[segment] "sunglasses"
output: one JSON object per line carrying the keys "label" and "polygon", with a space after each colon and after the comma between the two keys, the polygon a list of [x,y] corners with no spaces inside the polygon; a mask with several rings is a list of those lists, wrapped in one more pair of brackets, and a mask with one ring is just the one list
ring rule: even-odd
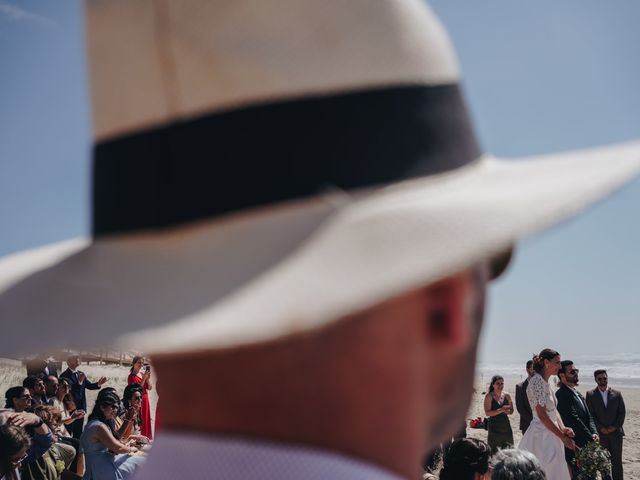
{"label": "sunglasses", "polygon": [[579,369],[572,369],[567,372],[569,373],[573,375],[573,374],[577,374],[579,373]]}
{"label": "sunglasses", "polygon": [[597,377],[596,380],[596,381],[600,382],[598,381],[605,381],[609,378],[607,377]]}

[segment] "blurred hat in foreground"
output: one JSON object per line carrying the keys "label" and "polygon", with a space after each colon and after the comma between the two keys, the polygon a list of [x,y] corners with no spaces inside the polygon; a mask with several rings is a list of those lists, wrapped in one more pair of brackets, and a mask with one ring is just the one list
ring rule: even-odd
{"label": "blurred hat in foreground", "polygon": [[[565,220],[627,182],[640,171],[640,142],[520,159],[498,159],[479,149],[461,91],[456,58],[445,31],[426,5],[418,0],[364,1],[237,0],[233,2],[90,0],[87,4],[87,30],[95,137],[93,180],[93,236],[15,254],[0,260],[0,319],[22,327],[2,330],[0,350],[6,355],[59,346],[123,345],[153,353],[232,347],[279,338],[319,328],[339,318],[437,280],[505,250],[524,237]],[[24,329],[38,329],[39,335],[23,336]]]}

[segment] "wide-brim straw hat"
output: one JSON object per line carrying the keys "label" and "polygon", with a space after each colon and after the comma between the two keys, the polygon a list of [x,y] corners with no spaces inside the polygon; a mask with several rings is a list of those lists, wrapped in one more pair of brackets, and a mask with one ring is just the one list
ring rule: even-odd
{"label": "wide-brim straw hat", "polygon": [[498,159],[479,149],[465,108],[455,55],[443,27],[421,0],[237,0],[226,2],[196,0],[88,1],[87,29],[95,139],[93,174],[93,236],[18,253],[0,260],[0,352],[5,355],[60,346],[120,345],[152,353],[181,352],[233,347],[286,337],[326,326],[338,319],[440,279],[509,249],[522,238],[565,220],[624,184],[640,171],[640,142],[514,160]]}

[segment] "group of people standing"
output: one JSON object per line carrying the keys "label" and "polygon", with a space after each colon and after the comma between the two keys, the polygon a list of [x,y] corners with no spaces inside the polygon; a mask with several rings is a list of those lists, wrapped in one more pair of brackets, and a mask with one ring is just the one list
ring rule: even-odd
{"label": "group of people standing", "polygon": [[[546,348],[526,363],[527,379],[516,386],[515,406],[520,415],[520,429],[523,435],[518,447],[534,454],[541,463],[548,479],[567,480],[581,473],[575,461],[575,451],[591,442],[599,442],[611,455],[611,472],[601,472],[604,479],[623,480],[622,447],[624,434],[625,404],[620,392],[609,387],[607,371],[600,368],[593,373],[597,387],[587,392],[585,397],[577,389],[579,381],[579,370],[571,360],[562,360],[558,351]],[[504,378],[497,375],[491,379],[491,384],[484,401],[485,412],[488,417],[488,442],[492,450],[514,446],[513,435],[508,418],[514,411],[514,404],[509,393],[504,392]],[[553,393],[549,384],[549,378],[555,375],[559,378],[558,389]]]}
{"label": "group of people standing", "polygon": [[[28,370],[29,375],[21,385],[7,389],[5,409],[0,416],[0,444],[7,444],[0,456],[0,478],[16,479],[55,480],[62,478],[82,478],[86,480],[123,480],[129,477],[145,459],[141,453],[151,443],[153,436],[148,391],[152,388],[150,367],[141,356],[134,357],[122,398],[118,394],[115,388],[102,386],[108,381],[103,377],[92,383],[80,368],[80,355],[72,354],[67,357],[67,369],[58,376],[56,370],[46,365],[39,371]],[[85,426],[87,407],[86,389],[100,391]]]}

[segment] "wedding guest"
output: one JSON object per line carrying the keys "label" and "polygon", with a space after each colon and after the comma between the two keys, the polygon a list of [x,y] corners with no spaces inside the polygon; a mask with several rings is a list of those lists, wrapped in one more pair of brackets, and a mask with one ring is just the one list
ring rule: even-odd
{"label": "wedding guest", "polygon": [[53,401],[56,396],[59,385],[59,378],[53,375],[49,375],[44,378],[45,396],[45,400],[46,398],[45,404],[49,405],[53,405]]}
{"label": "wedding guest", "polygon": [[85,454],[86,470],[83,480],[125,480],[131,477],[138,467],[144,463],[144,456],[130,456],[138,451],[136,447],[122,443],[115,437],[111,422],[116,414],[120,400],[118,396],[111,391],[97,399],[92,412],[89,416],[87,425],[80,438],[81,446]]}
{"label": "wedding guest", "polygon": [[[84,464],[80,446],[79,439],[73,438],[65,426],[76,420],[84,417],[85,412],[81,410],[75,409],[75,405],[69,393],[70,387],[66,379],[61,379],[56,396],[52,400],[54,427],[52,430],[60,442],[68,444],[75,448],[76,454],[69,468],[70,471],[82,474],[84,471]],[[74,410],[70,410],[67,408],[69,401]],[[67,397],[67,402],[64,401]]]}
{"label": "wedding guest", "polygon": [[42,404],[46,404],[47,400],[45,394],[45,389],[43,380],[38,376],[28,376],[23,381],[23,387],[27,388],[31,396],[31,402],[34,407]]}
{"label": "wedding guest", "polygon": [[21,475],[23,479],[54,480],[57,475],[55,468],[51,462],[46,461],[42,458],[48,451],[53,443],[53,436],[49,428],[43,420],[33,413],[24,411],[20,412],[6,410],[0,412],[0,425],[10,425],[24,429],[26,433],[30,438],[30,444],[26,452],[26,456],[22,460]]}
{"label": "wedding guest", "polygon": [[487,440],[492,452],[496,452],[500,448],[506,448],[513,447],[514,442],[513,438],[513,434],[508,416],[514,413],[513,403],[510,394],[504,391],[504,378],[499,375],[494,375],[491,380],[489,390],[484,399],[484,411],[488,418],[488,436]]}
{"label": "wedding guest", "polygon": [[[561,383],[559,388],[555,393],[557,401],[557,409],[565,425],[573,430],[575,435],[574,440],[578,447],[583,447],[590,442],[594,441],[598,441],[598,436],[594,422],[587,406],[586,401],[582,395],[576,388],[579,382],[579,371],[571,360],[562,360],[558,375]],[[575,451],[565,448],[565,457],[571,471],[574,471]]]}
{"label": "wedding guest", "polygon": [[141,423],[141,433],[149,439],[153,439],[149,399],[148,396],[148,391],[152,389],[150,378],[151,372],[150,366],[144,364],[144,358],[141,356],[134,356],[132,360],[132,366],[127,381],[128,385],[135,384],[140,384],[142,387],[142,404],[140,413]]}
{"label": "wedding guest", "polygon": [[34,413],[44,421],[52,433],[53,438],[53,442],[48,453],[51,454],[54,463],[58,460],[63,461],[65,469],[68,469],[76,457],[77,449],[72,443],[62,441],[61,437],[57,434],[61,416],[59,411],[54,407],[47,405],[40,405],[35,408]]}
{"label": "wedding guest", "polygon": [[594,372],[594,378],[597,384],[596,388],[587,392],[586,399],[587,405],[594,419],[600,438],[600,443],[611,453],[612,473],[613,480],[623,480],[622,454],[624,431],[623,427],[626,411],[624,400],[620,392],[609,387],[607,371],[603,369],[599,369]]}
{"label": "wedding guest", "polygon": [[547,348],[533,357],[533,367],[536,373],[531,377],[527,390],[527,395],[533,414],[533,420],[521,440],[519,448],[529,451],[538,458],[547,477],[553,480],[570,480],[570,475],[565,458],[563,446],[570,449],[575,449],[574,434],[572,429],[565,426],[556,408],[556,400],[550,389],[548,381],[550,376],[556,375],[561,365],[560,354],[555,350]]}
{"label": "wedding guest", "polygon": [[126,387],[124,391],[122,400],[124,412],[116,418],[115,426],[121,441],[125,442],[130,439],[135,441],[140,444],[149,444],[151,439],[141,434],[141,420],[140,415],[143,396],[143,391],[140,384],[131,384]]}
{"label": "wedding guest", "polygon": [[527,450],[514,449],[501,450],[494,454],[490,462],[491,480],[546,480],[547,478],[537,458]]}
{"label": "wedding guest", "polygon": [[489,446],[481,440],[473,438],[462,438],[453,442],[449,447],[445,449],[443,457],[443,467],[440,472],[439,477],[440,480],[489,480],[489,461],[491,454],[491,450]]}
{"label": "wedding guest", "polygon": [[516,407],[520,417],[519,427],[523,435],[524,434],[532,420],[533,417],[531,407],[528,401],[526,392],[530,379],[534,373],[532,360],[528,360],[526,363],[526,367],[527,379],[521,382],[516,385],[515,398]]}
{"label": "wedding guest", "polygon": [[[67,378],[71,387],[71,394],[74,400],[77,409],[86,411],[87,407],[86,400],[86,389],[93,390],[100,389],[103,384],[107,381],[106,377],[102,377],[96,382],[90,382],[83,371],[77,370],[82,360],[78,354],[70,354],[66,360],[68,368],[61,374],[61,378]],[[74,438],[79,438],[82,432],[84,420],[80,417],[68,426]]]}
{"label": "wedding guest", "polygon": [[36,357],[25,361],[25,364],[27,372],[27,376],[38,376],[40,375],[44,377],[51,375],[57,376],[58,374],[56,364],[51,357],[46,359],[40,357]]}
{"label": "wedding guest", "polygon": [[5,408],[13,409],[16,412],[22,412],[30,408],[32,404],[32,397],[28,389],[22,387],[16,386],[8,389],[5,393]]}
{"label": "wedding guest", "polygon": [[[51,399],[51,405],[57,408],[61,413],[61,424],[59,430],[59,434],[63,437],[72,437],[72,436],[65,426],[76,420],[84,417],[85,413],[83,410],[77,409],[75,408],[75,404],[70,395],[70,384],[66,378],[60,378],[59,385],[56,394],[56,396]],[[73,409],[71,412],[68,407],[70,401],[73,405]],[[68,396],[68,400],[66,403],[64,398]]]}
{"label": "wedding guest", "polygon": [[24,429],[13,425],[0,425],[0,480],[20,480],[20,475],[19,470],[23,462],[27,457],[27,451],[31,444],[30,438],[26,433]]}

